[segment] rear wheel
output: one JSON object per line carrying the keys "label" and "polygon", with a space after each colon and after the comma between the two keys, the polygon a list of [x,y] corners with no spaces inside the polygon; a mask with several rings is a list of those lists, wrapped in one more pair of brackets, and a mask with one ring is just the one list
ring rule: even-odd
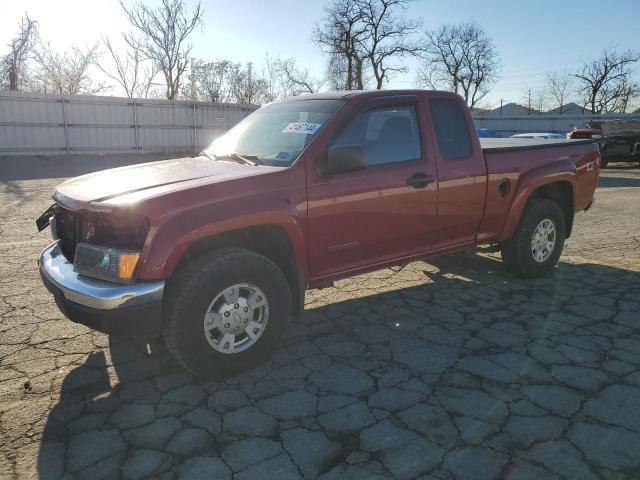
{"label": "rear wheel", "polygon": [[565,224],[564,215],[557,203],[546,199],[533,199],[528,202],[523,213],[516,232],[512,238],[501,244],[501,255],[506,267],[510,272],[522,277],[529,278],[542,276],[553,268],[561,255],[565,238]]}
{"label": "rear wheel", "polygon": [[601,160],[601,162],[600,166],[602,169],[607,168],[609,161],[609,160],[606,156],[602,155]]}
{"label": "rear wheel", "polygon": [[171,353],[182,366],[197,375],[212,379],[223,373],[238,371],[254,365],[267,357],[276,347],[291,314],[291,295],[289,285],[283,272],[268,258],[246,249],[225,249],[195,258],[171,280],[164,306],[163,336]]}

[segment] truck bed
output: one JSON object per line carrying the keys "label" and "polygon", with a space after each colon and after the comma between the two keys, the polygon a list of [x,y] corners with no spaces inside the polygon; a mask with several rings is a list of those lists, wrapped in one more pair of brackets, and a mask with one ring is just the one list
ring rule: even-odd
{"label": "truck bed", "polygon": [[522,150],[528,150],[553,147],[568,145],[573,145],[594,143],[593,139],[563,139],[519,138],[479,138],[483,152],[498,152]]}
{"label": "truck bed", "polygon": [[[540,139],[514,138],[494,139],[480,139],[487,172],[487,193],[482,223],[477,238],[502,241],[510,236],[518,222],[518,218],[509,216],[519,191],[526,188],[527,184],[535,183],[540,177],[560,175],[567,181],[572,194],[574,211],[584,210],[592,200],[598,176],[598,170],[595,166],[599,157],[599,148],[597,143],[590,139]],[[493,230],[497,224],[500,228]]]}

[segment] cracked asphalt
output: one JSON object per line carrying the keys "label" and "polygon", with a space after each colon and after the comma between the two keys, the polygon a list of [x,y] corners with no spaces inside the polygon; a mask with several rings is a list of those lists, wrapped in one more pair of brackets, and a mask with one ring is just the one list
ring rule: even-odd
{"label": "cracked asphalt", "polygon": [[35,260],[49,240],[47,233],[37,234],[33,221],[49,204],[53,188],[61,179],[112,160],[0,159],[0,447],[0,478],[201,478],[224,479],[304,478],[565,479],[640,479],[640,169],[617,165],[602,174],[594,210],[577,215],[574,233],[557,268],[550,277],[526,282],[506,274],[496,254],[462,254],[380,271],[338,282],[335,287],[308,292],[306,314],[290,325],[285,341],[271,360],[253,370],[216,382],[199,380],[179,370],[160,341],[142,346],[65,321],[39,279]]}

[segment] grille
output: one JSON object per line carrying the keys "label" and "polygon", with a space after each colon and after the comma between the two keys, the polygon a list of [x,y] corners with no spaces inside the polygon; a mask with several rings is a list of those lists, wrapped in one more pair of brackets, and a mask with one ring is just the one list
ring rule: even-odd
{"label": "grille", "polygon": [[55,217],[57,234],[60,241],[59,244],[64,255],[68,261],[73,263],[75,254],[76,247],[81,235],[82,216],[80,213],[72,211],[59,207]]}

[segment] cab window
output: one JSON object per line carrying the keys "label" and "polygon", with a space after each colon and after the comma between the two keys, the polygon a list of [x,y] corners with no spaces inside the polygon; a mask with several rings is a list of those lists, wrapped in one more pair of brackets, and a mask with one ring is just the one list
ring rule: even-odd
{"label": "cab window", "polygon": [[421,148],[420,135],[416,112],[414,106],[404,106],[400,107],[388,107],[369,110],[358,115],[351,122],[338,136],[331,146],[360,145],[363,149],[366,164],[372,166],[421,159]]}
{"label": "cab window", "polygon": [[465,113],[462,109],[457,101],[447,98],[437,98],[430,100],[429,105],[431,115],[436,135],[440,156],[446,159],[455,159],[467,157],[471,154],[472,150],[470,133]]}

